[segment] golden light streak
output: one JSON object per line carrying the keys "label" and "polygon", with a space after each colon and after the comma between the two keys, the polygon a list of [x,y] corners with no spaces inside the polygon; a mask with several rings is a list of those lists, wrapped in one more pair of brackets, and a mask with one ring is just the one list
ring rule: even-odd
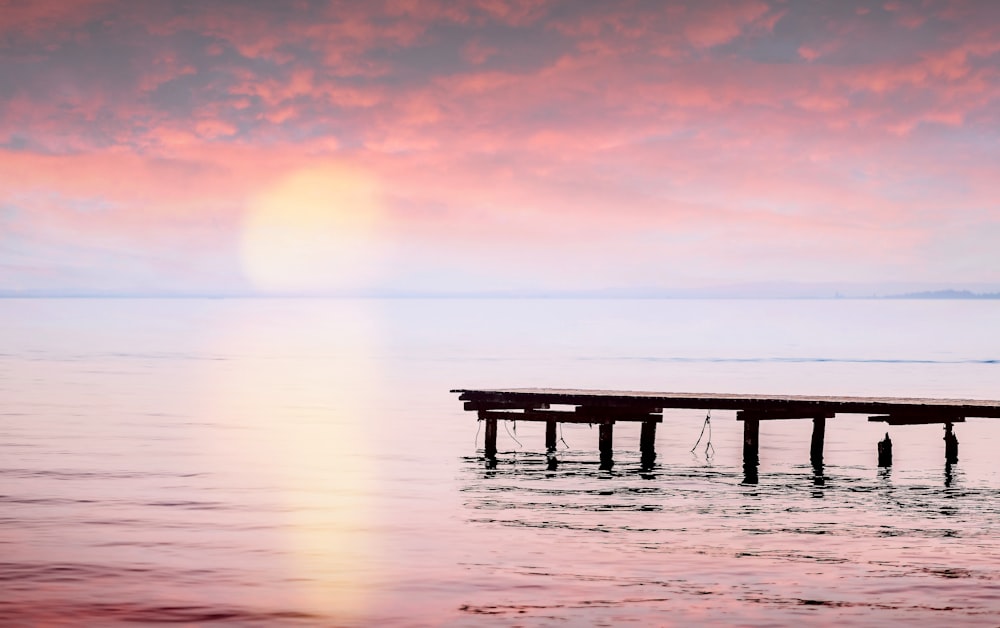
{"label": "golden light streak", "polygon": [[296,308],[293,302],[264,301],[258,315],[227,320],[227,329],[217,341],[220,354],[234,356],[212,372],[208,387],[206,414],[226,427],[219,442],[205,443],[225,464],[225,473],[232,473],[239,486],[252,487],[257,498],[274,504],[276,514],[261,521],[247,521],[261,527],[259,546],[275,551],[274,581],[298,584],[277,586],[295,607],[345,620],[371,612],[372,596],[384,567],[376,503],[379,485],[372,456],[371,409],[380,382],[373,356],[375,337],[371,313],[358,302],[310,302],[308,309]]}

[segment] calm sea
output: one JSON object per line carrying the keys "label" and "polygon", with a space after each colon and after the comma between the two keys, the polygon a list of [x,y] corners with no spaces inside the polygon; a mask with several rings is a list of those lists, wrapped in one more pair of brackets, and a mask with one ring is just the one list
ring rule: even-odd
{"label": "calm sea", "polygon": [[449,390],[462,387],[561,387],[706,392],[1000,398],[1000,301],[754,300],[7,300],[0,309],[0,625],[186,624],[367,626],[788,625],[1000,625],[1000,420],[972,419],[956,426],[961,462],[946,469],[941,426],[892,427],[896,464],[877,469],[875,446],[887,428],[845,414],[828,421],[825,467],[820,475],[808,464],[809,421],[762,423],[759,485],[743,484],[740,425],[730,411],[711,414],[711,449],[694,445],[707,418],[702,411],[668,411],[657,435],[658,467],[640,471],[637,426],[618,426],[613,471],[598,469],[597,430],[584,425],[563,426],[559,468],[547,470],[542,426],[525,424],[500,432],[498,467],[484,467],[480,426]]}

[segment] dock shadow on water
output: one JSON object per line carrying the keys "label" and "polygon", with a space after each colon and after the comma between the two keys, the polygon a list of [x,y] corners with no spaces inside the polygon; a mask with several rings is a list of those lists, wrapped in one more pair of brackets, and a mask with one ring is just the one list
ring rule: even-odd
{"label": "dock shadow on water", "polygon": [[466,520],[484,551],[465,566],[471,570],[486,570],[507,592],[500,604],[496,595],[473,596],[462,612],[515,617],[522,625],[546,625],[552,621],[662,620],[784,624],[806,621],[864,625],[921,622],[978,625],[996,613],[1000,600],[1000,488],[964,487],[959,470],[949,465],[939,476],[895,482],[891,469],[812,464],[788,467],[757,474],[737,466],[665,461],[645,469],[639,455],[617,454],[614,468],[603,470],[590,452],[561,452],[559,464],[552,469],[550,455],[531,453],[506,454],[488,469],[480,456],[461,458],[460,488]]}

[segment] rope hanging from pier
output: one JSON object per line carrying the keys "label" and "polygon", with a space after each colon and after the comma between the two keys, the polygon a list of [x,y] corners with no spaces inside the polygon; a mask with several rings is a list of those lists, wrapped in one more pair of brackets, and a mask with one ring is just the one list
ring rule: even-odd
{"label": "rope hanging from pier", "polygon": [[563,436],[562,423],[558,423],[559,433],[559,441],[561,441],[567,450],[570,448],[568,444],[565,440]]}
{"label": "rope hanging from pier", "polygon": [[709,410],[707,414],[700,434],[696,442],[690,451],[693,453],[700,443],[707,429],[708,433],[708,438],[706,442],[705,452],[706,458],[711,458],[715,452],[714,447],[711,442],[712,437],[711,420],[711,410]]}
{"label": "rope hanging from pier", "polygon": [[[507,424],[507,422],[504,422],[504,427],[508,434],[517,444],[519,448],[523,448],[522,443],[517,439],[515,435],[511,433],[510,429]],[[514,425],[514,432],[516,435],[516,421],[511,421]]]}

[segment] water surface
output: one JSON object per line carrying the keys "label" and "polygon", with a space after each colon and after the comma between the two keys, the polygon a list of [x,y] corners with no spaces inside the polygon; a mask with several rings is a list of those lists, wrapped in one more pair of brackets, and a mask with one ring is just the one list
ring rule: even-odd
{"label": "water surface", "polygon": [[547,469],[542,426],[524,423],[500,432],[498,467],[484,467],[477,422],[448,391],[452,388],[538,386],[708,392],[1000,398],[999,302],[991,301],[153,300],[0,300],[0,623],[95,624],[172,622],[247,625],[688,625],[692,623],[893,625],[914,624],[995,625],[1000,608],[1000,421],[973,419],[957,426],[961,462],[945,466],[941,426],[891,427],[896,462],[890,470],[876,468],[875,444],[887,429],[856,415],[828,420],[824,469],[808,465],[809,421],[762,423],[759,484],[745,485],[741,460],[741,426],[730,412],[711,415],[713,456],[692,448],[704,424],[704,411],[668,411],[657,435],[658,466],[642,472],[638,454],[638,426],[618,426],[614,470],[599,470],[596,428],[563,426],[559,467]]}

